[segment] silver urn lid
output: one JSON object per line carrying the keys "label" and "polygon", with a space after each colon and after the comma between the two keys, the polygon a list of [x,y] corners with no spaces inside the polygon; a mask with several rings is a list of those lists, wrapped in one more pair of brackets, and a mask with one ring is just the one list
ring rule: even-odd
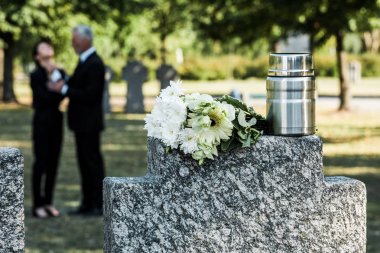
{"label": "silver urn lid", "polygon": [[280,76],[284,77],[289,76],[296,77],[310,76],[314,76],[314,68],[313,63],[312,54],[308,53],[271,53],[269,57],[269,63],[268,76]]}

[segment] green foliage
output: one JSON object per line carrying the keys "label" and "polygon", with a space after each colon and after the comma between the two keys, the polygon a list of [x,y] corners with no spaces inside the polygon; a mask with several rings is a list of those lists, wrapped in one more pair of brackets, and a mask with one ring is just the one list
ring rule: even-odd
{"label": "green foliage", "polygon": [[[255,77],[265,78],[267,76],[268,66],[268,56],[264,56],[252,59],[237,55],[227,55],[229,56],[210,57],[194,56],[190,58],[186,58],[185,63],[179,68],[179,72],[182,79],[189,80],[217,80],[229,78],[240,79],[245,79]],[[319,53],[313,55],[316,76],[335,77],[338,75],[336,60],[336,56],[329,54],[317,54]],[[359,61],[362,66],[362,77],[369,77],[380,76],[380,55],[372,54],[365,54],[363,55],[348,55],[348,62],[355,60]]]}
{"label": "green foliage", "polygon": [[263,78],[267,75],[269,63],[268,62],[268,56],[262,56],[255,59],[247,61],[245,65],[243,61],[241,63],[236,65],[234,69],[234,78],[239,79],[246,79],[252,77],[259,77]]}
{"label": "green foliage", "polygon": [[361,52],[362,50],[362,42],[360,37],[359,34],[351,33],[350,33],[346,35],[343,42],[345,51],[349,53],[357,54]]}
{"label": "green foliage", "polygon": [[236,130],[237,130],[235,135],[235,130],[230,138],[230,139],[221,143],[221,149],[225,152],[230,150],[240,145],[243,147],[249,147],[257,142],[259,138],[267,128],[267,122],[264,117],[259,114],[255,112],[253,108],[249,107],[243,102],[230,96],[225,95],[221,98],[217,100],[221,102],[225,102],[231,105],[235,108],[236,113],[235,118],[232,122]]}
{"label": "green foliage", "polygon": [[206,58],[194,57],[190,57],[185,60],[183,65],[179,69],[179,73],[182,79],[193,80],[210,80],[227,79],[229,71],[228,68],[227,63],[225,59],[217,58]]}
{"label": "green foliage", "polygon": [[179,67],[179,73],[182,79],[191,80],[217,80],[230,78],[241,79],[245,79],[251,77],[262,77],[266,76],[268,68],[268,56],[263,56],[253,60],[239,55],[224,55],[226,56],[210,57],[195,56],[186,58],[184,64]]}
{"label": "green foliage", "polygon": [[227,43],[232,40],[238,39],[241,45],[249,45],[258,40],[264,37],[271,45],[280,38],[284,36],[290,20],[293,15],[289,15],[286,10],[292,10],[292,14],[300,5],[295,1],[275,1],[253,0],[242,0],[238,1],[230,0],[223,1],[203,0],[198,0],[192,7],[192,12],[193,22],[202,36]]}
{"label": "green foliage", "polygon": [[[353,61],[359,61],[361,64],[361,73],[363,77],[376,77],[380,76],[380,55],[376,54],[365,54],[361,55],[348,55],[348,62]],[[325,54],[320,55],[316,54],[314,57],[315,68],[317,76],[337,76],[338,74],[336,60],[336,56],[332,55],[323,55]]]}
{"label": "green foliage", "polygon": [[365,77],[372,77],[376,76],[379,77],[380,75],[380,55],[378,54],[366,54],[358,56],[358,60],[361,62],[362,66],[361,65],[362,72],[362,76]]}
{"label": "green foliage", "polygon": [[318,54],[314,54],[316,55],[313,55],[314,62],[315,74],[317,76],[327,76],[331,77],[333,76],[337,76],[337,71],[336,56],[334,55]]}

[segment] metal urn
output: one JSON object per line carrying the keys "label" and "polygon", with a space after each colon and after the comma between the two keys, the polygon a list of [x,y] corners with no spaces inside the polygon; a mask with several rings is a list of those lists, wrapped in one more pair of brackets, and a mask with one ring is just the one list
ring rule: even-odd
{"label": "metal urn", "polygon": [[315,133],[315,110],[316,90],[312,55],[308,53],[271,53],[269,57],[269,65],[268,76],[266,81],[267,97],[266,103],[267,115],[267,119],[269,123],[269,134],[288,136],[298,136],[311,135]]}

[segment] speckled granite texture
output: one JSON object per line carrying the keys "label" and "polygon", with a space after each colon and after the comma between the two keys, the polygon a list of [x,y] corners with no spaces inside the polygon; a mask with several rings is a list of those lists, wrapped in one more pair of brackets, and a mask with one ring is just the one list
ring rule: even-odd
{"label": "speckled granite texture", "polygon": [[10,148],[0,148],[0,252],[3,253],[24,252],[25,243],[24,242],[25,237],[24,230],[24,179],[23,157],[18,149]]}
{"label": "speckled granite texture", "polygon": [[295,138],[287,137],[263,136],[253,148],[237,149],[227,154],[223,153],[213,161],[207,162],[201,167],[194,161],[178,152],[166,153],[163,145],[156,139],[148,139],[148,173],[145,177],[135,178],[106,178],[104,182],[105,218],[105,253],[126,252],[229,252],[365,252],[366,246],[366,192],[365,185],[359,181],[343,177],[335,177],[323,178],[322,143],[318,137],[312,136]]}

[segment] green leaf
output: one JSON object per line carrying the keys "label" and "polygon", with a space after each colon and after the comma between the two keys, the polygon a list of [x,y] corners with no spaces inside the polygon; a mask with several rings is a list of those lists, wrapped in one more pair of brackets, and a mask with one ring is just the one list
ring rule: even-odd
{"label": "green leaf", "polygon": [[237,132],[240,138],[244,140],[247,138],[248,134],[242,131],[239,131]]}
{"label": "green leaf", "polygon": [[230,104],[236,108],[240,109],[250,114],[251,114],[255,113],[253,109],[253,108],[247,106],[243,101],[239,100],[227,95],[224,95],[222,98],[216,99],[221,102],[225,102],[229,104]]}
{"label": "green leaf", "polygon": [[247,123],[246,116],[246,112],[242,111],[244,110],[239,109],[238,119],[238,123],[243,127],[250,127],[256,124],[257,122],[256,118],[252,117]]}
{"label": "green leaf", "polygon": [[248,147],[250,147],[251,143],[251,137],[249,134],[248,136],[244,141],[242,146],[243,148]]}
{"label": "green leaf", "polygon": [[221,142],[221,150],[224,152],[226,152],[230,150],[229,148],[230,148],[232,142],[233,142],[235,138],[236,137],[232,136],[226,141]]}

